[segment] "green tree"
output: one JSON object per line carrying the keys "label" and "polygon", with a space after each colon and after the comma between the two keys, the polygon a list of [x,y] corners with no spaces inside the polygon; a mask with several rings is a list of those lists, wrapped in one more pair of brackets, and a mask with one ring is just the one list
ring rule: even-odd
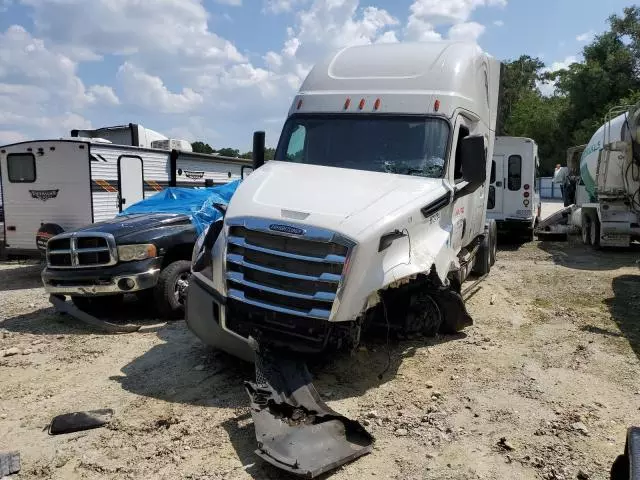
{"label": "green tree", "polygon": [[198,141],[191,143],[193,151],[197,153],[201,153],[210,154],[215,152],[215,150],[208,144],[199,141]]}
{"label": "green tree", "polygon": [[240,153],[238,149],[234,149],[227,147],[225,148],[221,148],[216,152],[222,156],[231,157],[239,157]]}

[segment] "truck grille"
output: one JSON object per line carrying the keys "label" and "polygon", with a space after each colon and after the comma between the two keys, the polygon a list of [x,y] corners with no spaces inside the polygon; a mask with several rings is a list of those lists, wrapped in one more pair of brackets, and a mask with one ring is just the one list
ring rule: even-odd
{"label": "truck grille", "polygon": [[61,234],[56,236],[49,241],[47,245],[47,263],[50,268],[75,268],[100,267],[113,265],[117,263],[117,251],[115,241],[112,235],[94,232],[76,233]]}
{"label": "truck grille", "polygon": [[288,234],[285,227],[264,219],[232,219],[227,240],[226,269],[228,296],[236,301],[278,313],[323,320],[328,320],[340,284],[347,259],[354,243],[332,232],[314,228],[300,229],[300,235]]}

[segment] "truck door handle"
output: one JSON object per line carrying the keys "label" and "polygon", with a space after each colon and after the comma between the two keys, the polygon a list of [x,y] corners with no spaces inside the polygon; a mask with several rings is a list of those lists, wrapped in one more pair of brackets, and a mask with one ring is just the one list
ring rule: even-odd
{"label": "truck door handle", "polygon": [[501,187],[503,185],[501,181],[498,181],[495,183],[497,187]]}

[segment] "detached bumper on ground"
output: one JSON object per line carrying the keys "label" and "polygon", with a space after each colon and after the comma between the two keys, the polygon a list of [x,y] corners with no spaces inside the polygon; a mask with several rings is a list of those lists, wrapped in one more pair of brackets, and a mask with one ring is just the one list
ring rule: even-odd
{"label": "detached bumper on ground", "polygon": [[140,261],[120,263],[112,267],[107,267],[76,269],[54,269],[47,267],[42,273],[42,279],[46,293],[57,295],[82,296],[107,295],[130,293],[151,288],[157,284],[163,259],[159,257]]}

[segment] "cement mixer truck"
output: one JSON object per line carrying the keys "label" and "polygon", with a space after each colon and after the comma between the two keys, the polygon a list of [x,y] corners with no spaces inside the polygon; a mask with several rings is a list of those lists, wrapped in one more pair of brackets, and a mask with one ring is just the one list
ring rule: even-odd
{"label": "cement mixer truck", "polygon": [[[605,123],[596,131],[587,145],[569,148],[567,159],[569,174],[565,190],[569,196],[571,205],[542,221],[539,225],[537,233],[539,237],[555,233],[565,234],[575,230],[580,232],[584,244],[595,248],[606,247],[628,247],[631,243],[640,239],[640,103],[630,107],[619,107],[611,110],[605,119]],[[582,154],[579,159],[575,152],[583,149]]]}

